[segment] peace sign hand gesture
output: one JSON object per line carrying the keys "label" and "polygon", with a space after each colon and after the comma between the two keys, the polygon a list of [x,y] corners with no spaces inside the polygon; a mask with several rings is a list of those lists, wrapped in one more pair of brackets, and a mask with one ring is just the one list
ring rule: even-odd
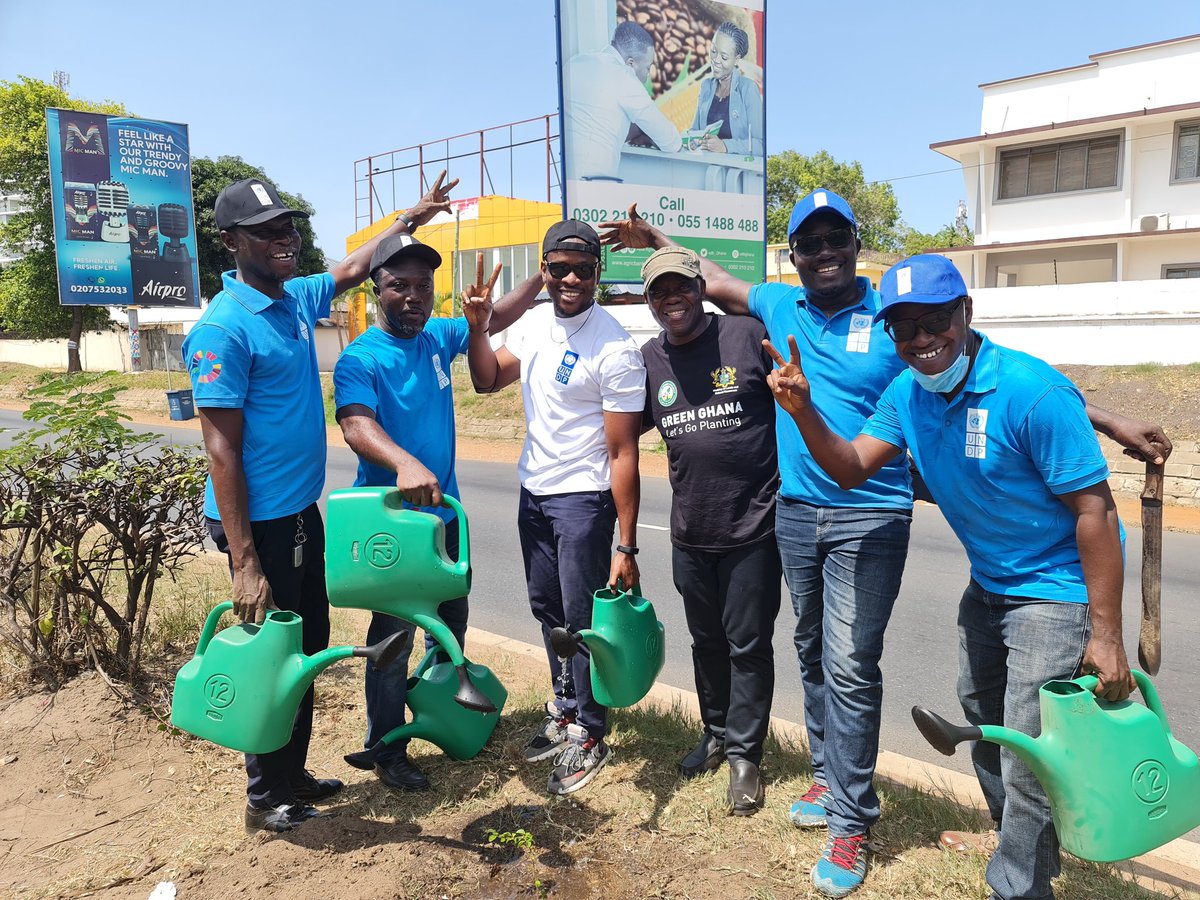
{"label": "peace sign hand gesture", "polygon": [[811,407],[811,400],[809,384],[802,370],[797,342],[792,334],[788,338],[790,358],[787,362],[769,340],[764,340],[763,345],[768,354],[778,367],[768,374],[767,382],[778,404],[786,411],[794,415],[804,412]]}
{"label": "peace sign hand gesture", "polygon": [[485,283],[483,278],[484,264],[484,254],[480,251],[477,255],[477,268],[475,284],[465,286],[461,296],[463,310],[471,332],[480,333],[488,330],[493,309],[492,296],[495,284],[502,269],[502,264],[497,264],[490,278]]}
{"label": "peace sign hand gesture", "polygon": [[425,224],[440,212],[450,213],[451,209],[449,193],[460,182],[457,178],[443,186],[443,182],[449,172],[443,169],[428,192],[411,208],[406,213],[416,227]]}

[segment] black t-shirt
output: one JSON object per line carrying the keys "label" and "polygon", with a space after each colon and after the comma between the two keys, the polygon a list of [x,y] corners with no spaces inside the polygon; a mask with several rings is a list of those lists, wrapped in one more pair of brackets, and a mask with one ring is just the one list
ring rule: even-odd
{"label": "black t-shirt", "polygon": [[729,120],[729,113],[730,99],[728,95],[724,99],[720,99],[714,94],[707,117],[707,125],[720,120],[722,123],[716,136],[723,140],[730,140],[732,137],[731,124]]}
{"label": "black t-shirt", "polygon": [[707,331],[684,345],[672,345],[663,333],[641,347],[647,372],[647,402],[643,421],[657,427],[666,444],[673,497],[671,519],[672,542],[680,548],[719,552],[749,545],[768,537],[774,530],[778,470],[775,431],[775,403],[765,380],[773,364],[761,345],[767,333],[761,322],[749,316],[710,315]]}

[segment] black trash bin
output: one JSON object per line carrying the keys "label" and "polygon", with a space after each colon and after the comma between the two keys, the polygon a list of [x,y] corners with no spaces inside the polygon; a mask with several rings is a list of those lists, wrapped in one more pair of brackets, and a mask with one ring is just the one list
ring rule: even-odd
{"label": "black trash bin", "polygon": [[168,403],[170,419],[179,421],[192,419],[194,415],[193,392],[189,389],[166,392]]}

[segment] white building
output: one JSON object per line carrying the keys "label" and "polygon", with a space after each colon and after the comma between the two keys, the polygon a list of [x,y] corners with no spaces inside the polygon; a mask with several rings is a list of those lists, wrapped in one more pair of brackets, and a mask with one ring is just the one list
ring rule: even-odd
{"label": "white building", "polygon": [[[23,199],[19,194],[8,194],[0,192],[0,225],[7,225],[12,217],[17,213],[25,211]],[[0,244],[0,267],[21,258],[20,248],[7,247]]]}
{"label": "white building", "polygon": [[984,84],[980,134],[931,144],[931,148],[961,163],[976,234],[975,247],[944,250],[959,266],[976,300],[977,319],[992,323],[991,331],[1012,326],[1022,337],[1002,340],[1057,362],[1191,362],[1200,359],[1200,279],[1200,251],[1200,34],[1091,55],[1086,64]]}

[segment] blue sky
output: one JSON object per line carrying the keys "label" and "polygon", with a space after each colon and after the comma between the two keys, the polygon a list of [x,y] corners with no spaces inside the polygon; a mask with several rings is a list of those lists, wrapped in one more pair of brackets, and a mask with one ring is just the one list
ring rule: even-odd
{"label": "blue sky", "polygon": [[[73,96],[119,100],[140,116],[188,123],[195,155],[235,154],[261,167],[285,189],[303,195],[318,210],[313,222],[322,249],[333,259],[344,254],[344,237],[354,229],[353,162],[369,154],[554,111],[557,101],[553,0],[463,0],[320,3],[309,0],[268,4],[212,0],[202,3],[102,4],[89,0],[3,0],[0,4],[0,81],[26,75],[49,81],[55,68],[69,72]],[[930,232],[951,221],[964,187],[954,163],[928,149],[929,143],[978,133],[982,82],[1085,63],[1089,54],[1199,32],[1195,0],[1161,0],[1136,7],[1113,0],[1078,3],[1014,0],[1005,5],[947,2],[768,0],[768,152],[827,150],[841,160],[861,160],[868,180],[892,180],[906,222]]]}

